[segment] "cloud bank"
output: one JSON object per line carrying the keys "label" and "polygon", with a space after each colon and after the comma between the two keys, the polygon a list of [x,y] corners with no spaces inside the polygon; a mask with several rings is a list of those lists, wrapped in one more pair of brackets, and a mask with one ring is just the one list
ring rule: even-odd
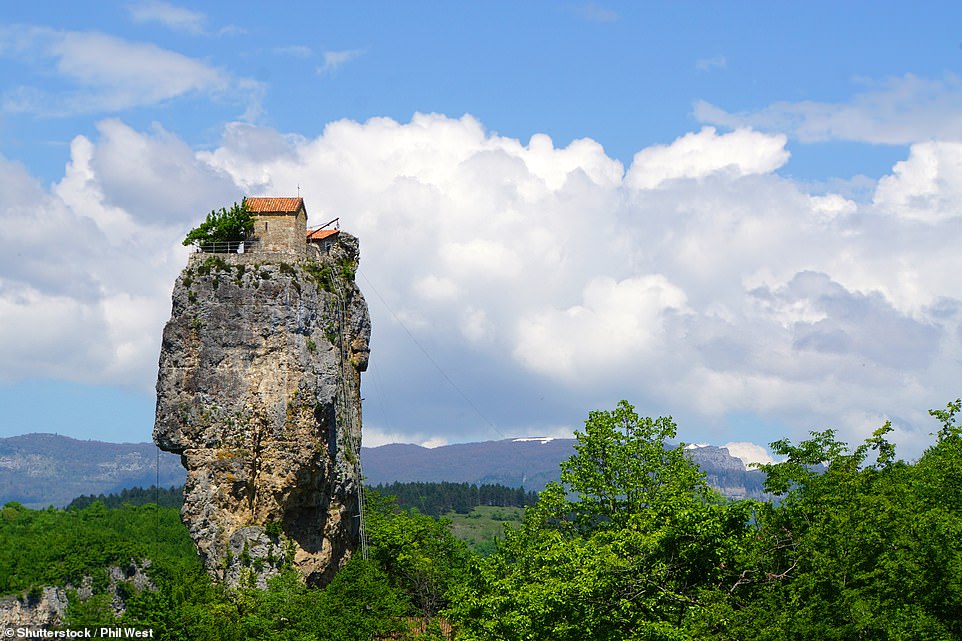
{"label": "cloud bank", "polygon": [[[366,380],[366,421],[374,434],[451,442],[559,432],[558,425],[576,427],[589,411],[629,398],[645,414],[674,413],[684,438],[718,443],[800,438],[809,430],[835,426],[846,439],[859,440],[891,417],[901,443],[917,454],[933,429],[924,411],[955,397],[962,346],[962,254],[948,239],[962,237],[962,195],[958,190],[962,151],[955,143],[921,142],[876,185],[872,199],[857,203],[838,194],[812,194],[776,172],[788,160],[785,137],[742,128],[722,135],[709,127],[638,152],[627,169],[589,138],[559,148],[540,133],[525,142],[488,132],[476,119],[418,113],[408,124],[388,119],[332,122],[314,139],[238,122],[228,126],[218,147],[198,153],[159,127],[140,132],[117,120],[102,121],[95,138],[76,137],[64,177],[47,190],[17,164],[0,158],[0,237],[13,251],[0,256],[0,353],[6,377],[46,377],[151,388],[173,280],[187,259],[179,240],[206,212],[248,194],[292,194],[299,184],[313,224],[340,217],[342,227],[361,238],[360,286],[367,294],[374,322],[371,369]],[[731,417],[749,416],[783,431],[762,434],[736,426]]]}
{"label": "cloud bank", "polygon": [[[19,61],[28,69],[37,68],[46,71],[30,75],[30,83],[7,89],[0,98],[0,108],[7,113],[24,113],[44,117],[62,117],[74,115],[117,112],[132,108],[155,105],[172,99],[196,95],[233,98],[234,93],[247,102],[258,100],[260,88],[251,80],[233,77],[227,72],[203,61],[145,42],[133,41],[94,31],[65,31],[25,25],[0,26],[0,56]],[[153,8],[170,6],[154,3]]]}
{"label": "cloud bank", "polygon": [[810,100],[796,102],[780,101],[759,110],[732,113],[706,101],[696,101],[693,114],[700,122],[728,127],[750,127],[791,133],[794,138],[807,143],[841,140],[881,144],[903,145],[931,139],[962,139],[962,79],[951,73],[940,79],[929,79],[908,74],[883,81],[863,81],[864,90],[845,103],[838,103]]}

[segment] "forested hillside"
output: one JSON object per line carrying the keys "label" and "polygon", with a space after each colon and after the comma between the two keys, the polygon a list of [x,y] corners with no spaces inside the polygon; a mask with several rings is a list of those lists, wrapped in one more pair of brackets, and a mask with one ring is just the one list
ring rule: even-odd
{"label": "forested hillside", "polygon": [[159,488],[154,485],[146,488],[138,487],[126,488],[118,493],[91,495],[83,495],[74,499],[67,505],[67,509],[82,509],[96,502],[101,502],[106,508],[119,508],[126,505],[139,506],[152,503],[161,507],[175,507],[179,509],[183,503],[183,486],[164,488]]}
{"label": "forested hillside", "polygon": [[[112,443],[79,440],[53,434],[30,434],[0,439],[0,503],[15,501],[31,508],[64,507],[79,496],[103,498],[159,483],[161,487],[183,486],[185,472],[178,456],[160,451],[151,443]],[[574,439],[546,439],[532,438],[457,444],[430,449],[414,445],[395,444],[361,449],[366,484],[374,486],[401,482],[495,485],[539,491],[549,482],[559,480],[559,464],[573,453]],[[727,496],[738,498],[763,498],[762,484],[764,476],[759,470],[748,470],[724,448],[709,446],[690,450],[689,454],[707,475],[709,483]]]}
{"label": "forested hillside", "polygon": [[164,487],[183,484],[184,472],[179,457],[159,450],[153,443],[108,443],[100,441],[74,439],[54,434],[35,433],[0,439],[0,502],[14,501],[30,507],[43,508],[48,506],[63,507],[74,498],[83,494],[116,493],[125,488],[158,484]]}
{"label": "forested hillside", "polygon": [[14,502],[8,502],[0,511],[0,596],[28,590],[32,587],[48,585],[61,586],[69,584],[79,587],[85,577],[91,577],[94,585],[101,588],[106,585],[108,565],[122,565],[149,558],[160,567],[189,567],[195,565],[193,545],[182,524],[177,510],[149,505],[108,509],[101,503],[94,503],[81,510],[30,510]]}
{"label": "forested hillside", "polygon": [[[375,486],[373,490],[382,495],[393,497],[401,508],[416,508],[420,513],[437,517],[449,512],[468,513],[476,506],[521,507],[532,505],[537,502],[538,493],[526,491],[522,488],[511,488],[500,485],[480,485],[442,482],[434,483],[396,483]],[[79,496],[69,503],[67,509],[82,509],[98,501],[108,508],[118,508],[125,505],[138,506],[151,503],[166,507],[180,507],[183,502],[183,487],[158,488],[152,486],[148,488],[133,487],[117,493]]]}
{"label": "forested hillside", "polygon": [[[474,443],[462,443],[430,448],[407,444],[391,444],[361,450],[365,477],[372,486],[396,482],[447,482],[477,484],[496,484],[539,491],[547,484],[559,480],[559,464],[574,453],[575,439],[542,438],[524,438]],[[742,461],[732,456],[724,447],[705,446],[687,450],[687,454],[707,475],[710,484],[727,496],[738,498],[764,498],[762,487],[764,475],[756,469],[746,469]]]}
{"label": "forested hillside", "polygon": [[[229,591],[213,583],[202,570],[175,509],[151,505],[108,508],[98,501],[81,509],[32,511],[8,502],[0,514],[0,591],[19,593],[28,601],[40,585],[93,579],[94,593],[104,595],[105,566],[147,558],[155,590],[123,589],[126,611],[115,617],[102,596],[71,603],[68,625],[118,623],[156,630],[156,637],[170,639],[299,639],[444,638],[448,633],[466,641],[676,639],[749,640],[962,639],[962,427],[958,422],[962,401],[931,413],[939,425],[932,445],[913,463],[898,459],[887,423],[856,447],[838,441],[832,431],[815,432],[802,444],[781,440],[771,446],[786,461],[764,467],[767,488],[779,501],[728,500],[713,490],[682,449],[667,446],[677,430],[670,418],[640,418],[629,404],[590,414],[571,457],[561,465],[561,483],[550,484],[489,557],[477,556],[453,536],[447,521],[404,509],[374,490],[367,493],[368,559],[357,555],[325,590],[307,589],[294,572],[283,572],[263,591],[247,587]],[[429,630],[415,635],[412,624]]]}
{"label": "forested hillside", "polygon": [[437,483],[417,482],[403,483],[396,483],[374,486],[375,490],[382,495],[395,497],[399,505],[405,508],[413,508],[424,514],[439,517],[449,512],[466,514],[478,506],[513,507],[523,507],[536,504],[539,494],[520,488],[512,488],[497,484],[487,484],[477,485],[465,483]]}
{"label": "forested hillside", "polygon": [[[152,504],[108,509],[99,501],[80,509],[32,511],[10,501],[0,512],[0,594],[17,594],[25,603],[37,598],[41,585],[80,586],[87,576],[94,596],[81,600],[73,590],[65,627],[119,625],[154,630],[156,639],[370,639],[372,635],[400,633],[423,614],[432,617],[450,604],[447,595],[469,566],[469,552],[442,524],[430,517],[403,511],[370,491],[368,523],[370,559],[354,558],[325,590],[308,590],[292,568],[273,579],[267,591],[246,587],[232,591],[213,583],[202,567],[176,508],[158,508]],[[117,591],[124,599],[125,612],[116,616],[109,603],[107,567],[143,560],[155,590],[138,590],[123,581]]]}

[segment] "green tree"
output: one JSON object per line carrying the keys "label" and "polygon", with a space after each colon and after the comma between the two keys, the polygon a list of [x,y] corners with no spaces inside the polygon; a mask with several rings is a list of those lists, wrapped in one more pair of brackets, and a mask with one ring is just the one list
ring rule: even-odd
{"label": "green tree", "polygon": [[327,625],[316,632],[319,639],[334,641],[362,641],[401,632],[405,629],[403,616],[410,607],[405,596],[390,586],[388,576],[374,563],[358,557],[353,558],[334,578],[332,582],[324,591],[318,619],[327,621]]}
{"label": "green tree", "polygon": [[158,567],[152,567],[150,575],[156,589],[137,591],[126,603],[126,610],[121,621],[122,625],[154,629],[162,639],[173,641],[243,640],[247,638],[245,631],[239,620],[240,616],[237,605],[223,587],[214,584],[207,573],[196,560],[192,563],[176,564],[165,563]]}
{"label": "green tree", "polygon": [[943,424],[936,443],[913,465],[896,459],[894,446],[885,437],[893,430],[888,422],[853,451],[829,430],[812,433],[812,438],[796,446],[786,440],[772,443],[774,452],[787,457],[784,462],[765,466],[768,490],[782,495],[780,502],[761,513],[753,563],[746,566],[740,601],[731,611],[740,638],[825,639],[962,639],[962,482],[962,442],[955,419],[959,402],[931,413]]}
{"label": "green tree", "polygon": [[409,613],[430,620],[449,605],[453,589],[461,583],[471,562],[471,556],[465,545],[450,532],[449,521],[419,514],[416,510],[401,510],[392,498],[382,497],[372,490],[366,490],[367,528],[370,541],[370,557],[387,575],[390,585],[406,596],[413,608]]}
{"label": "green tree", "polygon": [[685,454],[683,443],[671,448],[665,443],[676,436],[677,427],[670,417],[649,418],[639,416],[628,402],[622,400],[613,411],[591,411],[585,423],[585,432],[576,432],[575,454],[561,464],[561,481],[579,495],[579,500],[574,507],[579,516],[590,520],[593,527],[608,522],[620,527],[642,514],[656,518],[677,508],[677,501],[703,501],[715,496],[698,468]]}
{"label": "green tree", "polygon": [[239,205],[235,202],[230,209],[222,208],[218,211],[213,209],[201,224],[189,232],[183,242],[184,245],[197,244],[202,250],[214,247],[216,243],[222,243],[239,242],[245,240],[253,229],[254,225],[253,217],[247,206],[245,197]]}
{"label": "green tree", "polygon": [[[508,530],[499,551],[471,574],[450,613],[467,639],[593,639],[601,640],[690,638],[687,628],[701,610],[710,610],[721,593],[737,582],[738,559],[751,537],[752,502],[728,503],[711,491],[697,467],[685,456],[682,445],[670,449],[664,440],[675,436],[675,426],[670,418],[640,418],[624,400],[613,411],[591,412],[571,458],[562,464],[563,485],[550,483],[517,531]],[[569,490],[578,497],[569,500]]]}

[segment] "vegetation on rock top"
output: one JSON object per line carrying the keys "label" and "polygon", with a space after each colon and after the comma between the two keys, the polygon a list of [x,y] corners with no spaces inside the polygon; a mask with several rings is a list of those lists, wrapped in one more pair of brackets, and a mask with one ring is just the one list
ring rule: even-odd
{"label": "vegetation on rock top", "polygon": [[253,229],[254,223],[252,214],[247,207],[245,197],[239,205],[236,201],[230,209],[222,208],[218,211],[213,209],[201,224],[189,231],[183,242],[184,245],[196,244],[203,248],[208,247],[215,243],[239,242],[245,240]]}

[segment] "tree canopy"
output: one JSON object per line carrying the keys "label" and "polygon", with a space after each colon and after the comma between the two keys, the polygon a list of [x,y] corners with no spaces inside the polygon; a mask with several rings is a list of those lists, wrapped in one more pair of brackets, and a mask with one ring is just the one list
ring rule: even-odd
{"label": "tree canopy", "polygon": [[239,205],[236,201],[230,209],[222,208],[218,211],[213,209],[201,224],[189,232],[183,242],[184,245],[196,244],[203,249],[211,247],[216,243],[233,243],[245,240],[253,229],[254,225],[253,217],[247,206],[245,197]]}
{"label": "tree canopy", "polygon": [[642,418],[624,401],[612,411],[591,412],[571,458],[562,465],[562,483],[548,486],[517,531],[509,531],[498,552],[476,567],[449,610],[466,640],[781,639],[962,639],[962,430],[956,420],[962,405],[957,401],[931,413],[942,425],[935,444],[913,465],[897,459],[887,423],[853,451],[831,431],[815,432],[798,446],[785,439],[771,444],[783,462],[763,466],[769,491],[779,496],[776,502],[728,501],[712,492],[680,446],[670,449],[664,441],[676,435],[671,418]]}
{"label": "tree canopy", "polygon": [[[774,501],[728,500],[711,490],[682,445],[669,446],[677,431],[671,417],[643,418],[624,400],[612,410],[590,412],[572,456],[562,465],[561,483],[549,484],[516,529],[508,527],[494,554],[476,557],[452,534],[446,521],[401,508],[393,499],[369,490],[366,510],[369,560],[354,556],[325,590],[311,589],[289,568],[262,590],[247,587],[232,592],[213,583],[202,568],[176,509],[145,505],[109,509],[99,501],[78,509],[33,511],[11,501],[0,510],[0,591],[30,599],[42,585],[92,581],[94,598],[71,602],[68,624],[150,626],[166,639],[450,639],[442,620],[449,619],[459,640],[722,640],[962,640],[962,400],[930,413],[940,425],[933,444],[914,463],[900,460],[889,438],[893,428],[887,422],[855,448],[839,440],[833,430],[814,432],[799,444],[783,439],[770,444],[780,462],[761,466]],[[110,608],[106,566],[143,558],[155,590],[124,589],[127,611],[118,619]],[[430,621],[426,633],[412,629]]]}

